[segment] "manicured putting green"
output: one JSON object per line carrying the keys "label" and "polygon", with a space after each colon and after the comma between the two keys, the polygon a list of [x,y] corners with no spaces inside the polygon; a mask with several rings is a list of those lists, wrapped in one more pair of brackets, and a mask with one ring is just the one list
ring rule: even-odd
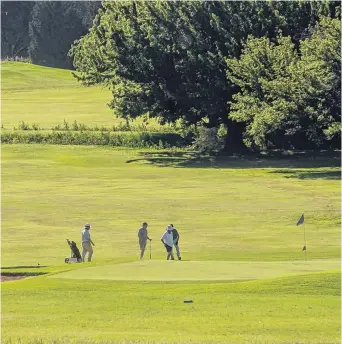
{"label": "manicured putting green", "polygon": [[233,262],[225,261],[162,261],[158,260],[146,261],[140,261],[120,264],[91,267],[65,272],[50,276],[54,278],[79,279],[109,280],[124,281],[184,281],[197,280],[206,281],[240,280],[249,280],[270,278],[336,269],[340,267],[340,261],[336,259],[332,260],[285,261],[281,262],[255,262],[237,261]]}

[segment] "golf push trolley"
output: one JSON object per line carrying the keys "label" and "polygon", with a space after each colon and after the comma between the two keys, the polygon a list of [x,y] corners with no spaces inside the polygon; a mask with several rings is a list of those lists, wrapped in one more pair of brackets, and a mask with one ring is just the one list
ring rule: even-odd
{"label": "golf push trolley", "polygon": [[82,258],[79,250],[77,247],[76,243],[73,241],[68,240],[70,239],[66,239],[69,246],[71,250],[71,254],[70,257],[66,257],[64,261],[66,262],[64,263],[77,263],[82,262]]}

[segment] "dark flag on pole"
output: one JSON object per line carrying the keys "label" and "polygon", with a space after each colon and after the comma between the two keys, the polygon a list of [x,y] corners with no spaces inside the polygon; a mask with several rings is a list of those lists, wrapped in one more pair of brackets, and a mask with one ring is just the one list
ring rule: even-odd
{"label": "dark flag on pole", "polygon": [[304,223],[304,212],[299,219],[296,225],[296,226],[300,225]]}
{"label": "dark flag on pole", "polygon": [[[298,220],[296,226],[298,226],[302,224],[304,224],[304,245],[302,249],[302,251],[305,251],[305,255],[307,254],[306,251],[307,251],[306,240],[305,226],[304,221],[304,213],[302,213],[302,214]],[[306,258],[307,260],[307,257]]]}

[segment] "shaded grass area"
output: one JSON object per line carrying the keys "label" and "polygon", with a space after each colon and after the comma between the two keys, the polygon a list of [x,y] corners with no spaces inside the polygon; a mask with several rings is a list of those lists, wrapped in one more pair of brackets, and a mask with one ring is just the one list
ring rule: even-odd
{"label": "shaded grass area", "polygon": [[309,179],[322,179],[337,180],[341,180],[341,173],[340,169],[337,168],[336,170],[332,170],[324,169],[318,171],[302,170],[285,170],[275,171],[272,173],[279,173],[285,176],[285,178]]}
{"label": "shaded grass area", "polygon": [[[290,156],[281,152],[271,152],[267,155],[259,154],[253,154],[242,156],[206,156],[190,151],[169,152],[138,152],[139,156],[135,159],[127,160],[126,163],[130,163],[145,162],[160,167],[206,168],[221,169],[235,169],[258,168],[283,168],[280,170],[271,171],[274,173],[287,174],[287,177],[293,177],[303,179],[313,178],[340,179],[341,155],[340,151],[295,152],[291,152]],[[324,168],[325,167],[329,168],[322,171],[296,171],[297,168],[306,169]],[[335,170],[331,170],[332,167],[339,168]]]}
{"label": "shaded grass area", "polygon": [[[144,343],[296,343],[300,337],[300,343],[339,343],[340,335],[340,272],[327,272],[266,280],[235,283],[138,283],[95,281],[84,281],[52,280],[45,277],[6,283],[3,286],[3,337],[4,343],[10,339],[21,338],[23,343],[42,337],[44,343],[52,343],[55,338],[68,342],[77,341],[128,343],[136,342]],[[193,299],[193,304],[183,304],[184,299]],[[17,303],[13,296],[25,302]]]}

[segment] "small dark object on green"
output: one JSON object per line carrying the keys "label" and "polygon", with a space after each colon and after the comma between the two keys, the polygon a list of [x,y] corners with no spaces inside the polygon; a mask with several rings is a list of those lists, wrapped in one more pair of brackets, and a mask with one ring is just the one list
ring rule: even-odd
{"label": "small dark object on green", "polygon": [[193,303],[193,300],[184,300],[184,303]]}

